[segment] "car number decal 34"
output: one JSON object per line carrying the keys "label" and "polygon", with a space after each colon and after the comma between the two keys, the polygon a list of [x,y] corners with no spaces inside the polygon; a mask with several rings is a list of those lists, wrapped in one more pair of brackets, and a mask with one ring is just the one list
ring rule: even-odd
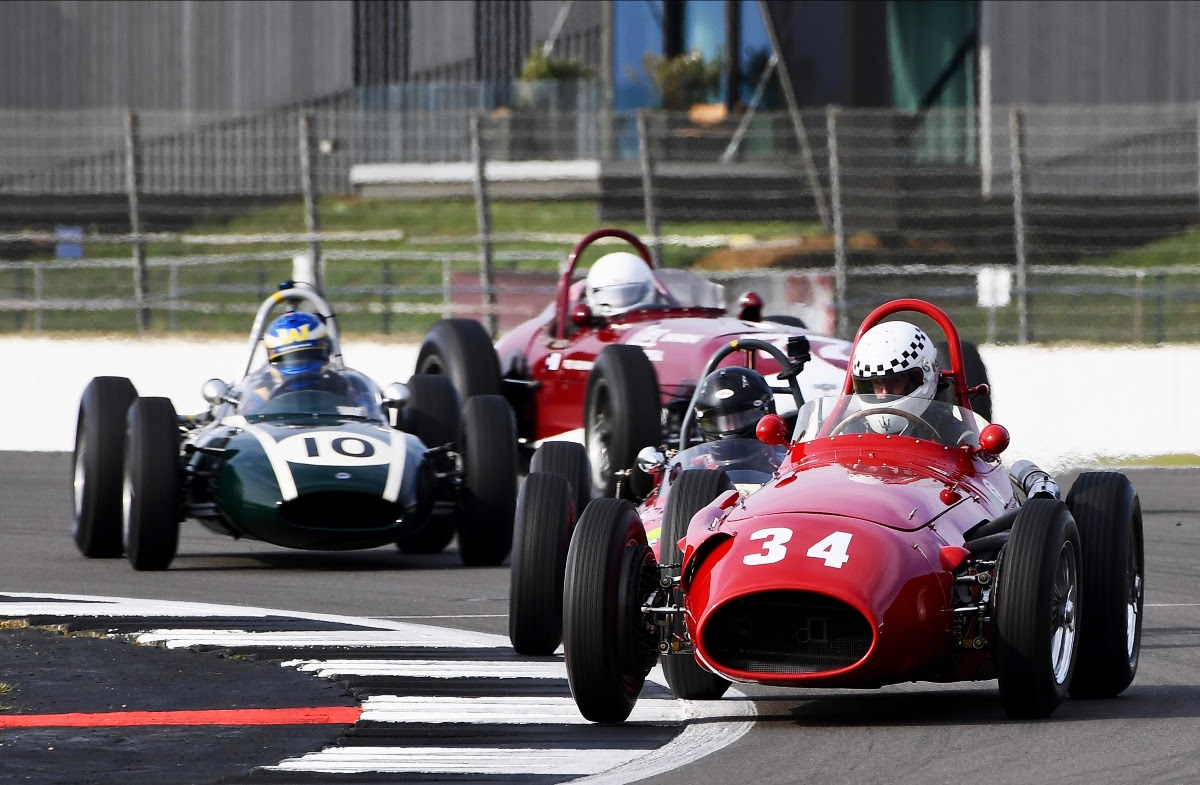
{"label": "car number decal 34", "polygon": [[[771,527],[757,530],[748,536],[751,541],[762,541],[759,552],[747,554],[743,559],[743,563],[751,566],[775,563],[780,561],[787,555],[787,546],[794,534],[793,530],[783,527]],[[849,559],[848,549],[852,539],[852,533],[835,531],[809,547],[804,555],[823,561],[825,566],[840,569]]]}

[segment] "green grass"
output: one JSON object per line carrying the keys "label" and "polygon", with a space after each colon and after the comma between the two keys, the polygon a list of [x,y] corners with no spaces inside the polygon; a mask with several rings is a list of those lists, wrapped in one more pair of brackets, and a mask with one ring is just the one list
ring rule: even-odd
{"label": "green grass", "polygon": [[1156,456],[1141,456],[1122,458],[1103,458],[1098,460],[1099,464],[1103,466],[1135,468],[1155,468],[1188,467],[1200,466],[1200,455],[1194,454],[1168,454]]}

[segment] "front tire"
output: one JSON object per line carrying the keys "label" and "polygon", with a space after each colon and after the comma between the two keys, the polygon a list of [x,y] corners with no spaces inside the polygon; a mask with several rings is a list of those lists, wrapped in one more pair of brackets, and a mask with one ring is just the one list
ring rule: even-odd
{"label": "front tire", "polygon": [[403,430],[416,436],[429,448],[438,447],[455,442],[459,430],[461,403],[457,392],[449,377],[429,374],[414,374],[408,381],[409,399],[401,414]]}
{"label": "front tire", "polygon": [[572,442],[552,442],[544,442],[535,452],[530,463],[529,473],[546,472],[557,474],[567,480],[570,485],[574,502],[574,516],[572,523],[578,520],[591,497],[591,471],[587,451],[582,445]]}
{"label": "front tire", "polygon": [[1056,499],[1031,499],[1020,509],[999,561],[996,590],[996,609],[994,625],[996,670],[1004,711],[1009,718],[1048,718],[1061,703],[1071,682],[1079,648],[1081,550],[1078,530],[1067,506]]}
{"label": "front tire", "polygon": [[511,409],[503,396],[483,395],[466,400],[458,444],[462,459],[464,474],[460,508],[456,518],[460,555],[465,565],[472,566],[495,566],[502,563],[511,550],[517,490],[517,459],[515,423]]}
{"label": "front tire", "polygon": [[104,376],[93,378],[85,388],[79,406],[73,458],[73,538],[80,553],[87,558],[115,558],[122,556],[122,475],[127,412],[138,396],[134,387],[128,378]]}
{"label": "front tire", "polygon": [[479,321],[465,318],[450,318],[436,321],[420,344],[414,373],[444,375],[451,380],[463,402],[477,395],[502,395],[502,389],[498,358],[490,337]]}
{"label": "front tire", "polygon": [[[683,555],[676,544],[684,537],[693,516],[724,493],[735,488],[725,472],[720,470],[691,469],[683,471],[672,483],[664,515],[659,550],[661,564],[681,565]],[[701,667],[693,654],[676,654],[662,657],[663,672],[674,695],[681,699],[714,700],[721,697],[731,684],[728,680]],[[687,634],[681,617],[673,621],[672,632],[681,638]],[[683,603],[682,591],[676,586],[673,604],[681,607]],[[673,578],[681,573],[678,566],[668,569]]]}
{"label": "front tire", "polygon": [[123,497],[123,530],[125,553],[134,570],[166,570],[177,553],[180,517],[179,445],[178,419],[170,399],[158,397],[143,397],[135,401],[129,410],[125,454],[125,467]]}
{"label": "front tire", "polygon": [[581,517],[568,552],[563,604],[565,657],[570,689],[582,716],[595,723],[620,723],[629,716],[657,655],[653,633],[642,620],[641,605],[656,585],[657,568],[636,509],[626,500],[606,498],[592,501]]}
{"label": "front tire", "polygon": [[554,473],[534,472],[526,477],[519,493],[516,511],[510,582],[509,635],[516,654],[542,656],[553,654],[562,641],[563,587],[568,548],[575,519],[572,488],[565,478]]}
{"label": "front tire", "polygon": [[[637,453],[644,447],[659,444],[662,438],[661,401],[656,373],[650,361],[639,347],[619,344],[607,346],[597,357],[588,380],[585,407],[585,441],[592,472],[592,496],[615,497],[618,490],[618,471],[633,469]],[[631,482],[620,483],[621,498],[634,499],[639,495]]]}
{"label": "front tire", "polygon": [[1144,560],[1142,518],[1139,498],[1129,479],[1117,472],[1084,472],[1073,483],[1066,502],[1079,528],[1082,550],[1082,576],[1088,595],[1083,610],[1079,658],[1070,688],[1071,698],[1108,698],[1117,696],[1132,683],[1139,662],[1144,600]]}

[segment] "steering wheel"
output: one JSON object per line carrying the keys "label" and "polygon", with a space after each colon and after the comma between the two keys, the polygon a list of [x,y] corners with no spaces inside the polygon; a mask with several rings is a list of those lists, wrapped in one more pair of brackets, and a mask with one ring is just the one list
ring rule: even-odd
{"label": "steering wheel", "polygon": [[917,429],[924,428],[929,434],[928,438],[937,439],[937,430],[925,420],[918,415],[896,407],[879,407],[877,408],[860,410],[849,415],[833,429],[829,436],[836,436],[841,434],[852,424],[873,415],[892,415],[899,416]]}

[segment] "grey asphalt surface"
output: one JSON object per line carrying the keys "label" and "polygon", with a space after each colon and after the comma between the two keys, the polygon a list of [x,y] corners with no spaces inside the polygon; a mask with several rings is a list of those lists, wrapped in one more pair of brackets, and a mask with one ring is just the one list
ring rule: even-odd
{"label": "grey asphalt surface", "polygon": [[[1052,719],[1041,723],[1005,720],[993,682],[947,685],[900,685],[875,691],[831,691],[743,688],[756,700],[761,718],[752,732],[725,750],[655,778],[656,785],[695,783],[944,783],[980,778],[990,783],[1200,783],[1200,587],[1196,580],[1200,548],[1200,469],[1126,471],[1140,493],[1145,518],[1147,587],[1142,659],[1137,679],[1121,698],[1107,701],[1067,701]],[[179,557],[167,573],[135,573],[122,561],[82,559],[70,539],[69,458],[63,454],[0,454],[0,591],[52,592],[210,602],[306,612],[403,619],[505,635],[509,575],[507,568],[465,569],[452,551],[435,557],[407,557],[387,549],[339,554],[296,552],[220,538],[194,525],[185,525]],[[45,644],[33,661],[46,672],[42,688],[0,697],[0,704],[28,701],[30,711],[61,711],[63,696],[86,695],[71,678],[91,656],[103,661],[111,650],[61,654],[58,649],[84,640],[62,638]],[[9,731],[0,731],[0,782],[88,782],[99,781],[28,743],[21,768],[10,766]],[[203,673],[200,689],[213,689],[220,668],[252,667],[254,663],[225,661],[199,666],[163,663],[167,673]],[[132,733],[97,738],[93,754],[115,761]],[[128,690],[147,682],[139,647],[129,647]],[[170,751],[213,735],[212,729],[193,729],[190,736],[164,740],[161,749]],[[6,678],[14,638],[0,634],[0,682]],[[231,760],[260,742],[250,738],[224,756]],[[211,654],[158,651],[166,657],[218,658]],[[119,660],[123,643],[92,641],[108,645]],[[273,748],[262,756],[284,758]],[[261,762],[252,756],[244,769]]]}

